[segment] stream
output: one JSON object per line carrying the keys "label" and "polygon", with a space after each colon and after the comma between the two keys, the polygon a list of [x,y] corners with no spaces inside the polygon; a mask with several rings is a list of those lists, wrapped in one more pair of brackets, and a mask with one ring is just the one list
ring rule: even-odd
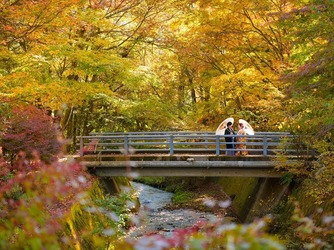
{"label": "stream", "polygon": [[141,206],[139,213],[139,217],[142,218],[139,224],[131,228],[127,234],[127,238],[135,238],[150,234],[159,234],[168,235],[176,229],[180,229],[190,227],[198,222],[203,221],[215,220],[215,216],[210,213],[200,212],[186,209],[170,210],[164,209],[164,206],[172,202],[171,201],[173,194],[141,183],[131,182],[131,184],[138,193]]}

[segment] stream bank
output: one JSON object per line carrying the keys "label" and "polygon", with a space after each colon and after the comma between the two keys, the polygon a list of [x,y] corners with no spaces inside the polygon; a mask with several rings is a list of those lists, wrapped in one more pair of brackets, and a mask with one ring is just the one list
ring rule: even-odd
{"label": "stream bank", "polygon": [[[235,222],[244,223],[252,222],[255,218],[260,218],[267,214],[271,214],[276,206],[287,193],[289,189],[288,185],[282,183],[281,179],[277,178],[236,177],[160,177],[156,178],[140,177],[139,181],[174,193],[173,202],[166,206],[170,209],[193,209],[197,211],[201,211],[221,214],[224,217],[233,217]],[[232,200],[230,207],[223,209],[217,205],[220,201]],[[210,204],[208,207],[208,201],[212,201]],[[212,206],[212,202],[216,204]]]}

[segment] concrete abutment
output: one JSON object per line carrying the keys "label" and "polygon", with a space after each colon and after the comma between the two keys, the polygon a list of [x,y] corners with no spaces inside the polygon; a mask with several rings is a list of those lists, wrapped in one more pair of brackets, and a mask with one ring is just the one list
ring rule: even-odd
{"label": "concrete abutment", "polygon": [[288,191],[288,184],[281,184],[281,179],[277,178],[262,178],[240,177],[220,177],[219,182],[225,192],[231,197],[233,201],[233,205],[237,213],[240,220],[244,222],[250,222],[259,216],[259,218],[271,212],[273,208],[277,205],[282,198]]}

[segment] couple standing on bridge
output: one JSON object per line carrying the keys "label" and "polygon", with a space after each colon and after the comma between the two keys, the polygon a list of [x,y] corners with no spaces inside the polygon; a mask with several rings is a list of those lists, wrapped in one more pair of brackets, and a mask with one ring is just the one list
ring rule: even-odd
{"label": "couple standing on bridge", "polygon": [[[232,118],[227,118],[219,125],[216,131],[216,135],[223,135],[225,136],[226,146],[226,155],[232,156],[234,155],[238,156],[243,155],[248,155],[248,151],[246,149],[246,145],[245,143],[247,139],[245,136],[248,135],[254,135],[254,131],[253,129],[248,122],[242,119],[239,119],[238,128],[238,132],[236,133],[233,129],[233,125],[234,119]],[[239,135],[237,136],[232,136],[234,135]]]}

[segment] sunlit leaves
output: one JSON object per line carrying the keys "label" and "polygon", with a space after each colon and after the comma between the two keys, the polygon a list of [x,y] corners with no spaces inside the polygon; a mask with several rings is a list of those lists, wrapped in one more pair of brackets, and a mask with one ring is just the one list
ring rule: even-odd
{"label": "sunlit leaves", "polygon": [[318,206],[322,206],[326,207],[331,205],[333,202],[334,193],[333,176],[334,176],[333,172],[334,167],[333,154],[329,152],[330,153],[325,153],[320,156],[318,161],[314,164],[313,168],[313,174],[312,179],[305,181],[304,185],[305,189],[304,189],[306,194],[313,199]]}
{"label": "sunlit leaves", "polygon": [[295,65],[293,72],[285,75],[283,79],[288,81],[291,86],[288,90],[288,95],[294,99],[286,102],[287,107],[291,114],[289,118],[289,122],[294,129],[300,133],[312,134],[315,138],[313,146],[317,146],[322,153],[332,147],[331,146],[333,138],[333,128],[332,109],[333,91],[334,87],[332,74],[334,65],[333,62],[333,44],[331,32],[333,34],[333,4],[329,2],[309,1],[306,3],[302,1],[293,1],[296,7],[286,13],[284,21],[284,26],[287,30],[290,39],[294,41],[294,46],[291,51],[293,61]]}
{"label": "sunlit leaves", "polygon": [[283,33],[277,25],[278,16],[276,15],[284,5],[283,1],[274,2],[268,1],[262,2],[222,1],[198,1],[184,13],[182,19],[176,19],[171,22],[171,26],[174,36],[170,36],[168,41],[173,40],[174,42],[172,47],[178,58],[175,63],[180,64],[177,68],[179,77],[178,88],[183,90],[177,94],[180,102],[186,103],[196,111],[198,116],[206,119],[199,118],[199,122],[206,120],[206,125],[215,126],[209,123],[216,122],[217,114],[228,117],[232,112],[236,115],[243,115],[249,112],[257,115],[248,115],[244,118],[258,120],[260,124],[269,119],[271,128],[281,119],[281,114],[276,118],[270,115],[273,109],[279,115],[283,87],[278,81],[279,73],[286,67],[288,55],[287,45],[283,38]]}
{"label": "sunlit leaves", "polygon": [[31,43],[41,43],[46,34],[56,27],[55,22],[58,17],[65,12],[67,8],[76,3],[78,3],[76,0],[72,1],[53,1],[49,0],[47,1],[6,1],[1,5],[2,20],[0,28],[1,32],[2,44],[14,51],[18,52],[22,51],[26,51],[31,47]]}

